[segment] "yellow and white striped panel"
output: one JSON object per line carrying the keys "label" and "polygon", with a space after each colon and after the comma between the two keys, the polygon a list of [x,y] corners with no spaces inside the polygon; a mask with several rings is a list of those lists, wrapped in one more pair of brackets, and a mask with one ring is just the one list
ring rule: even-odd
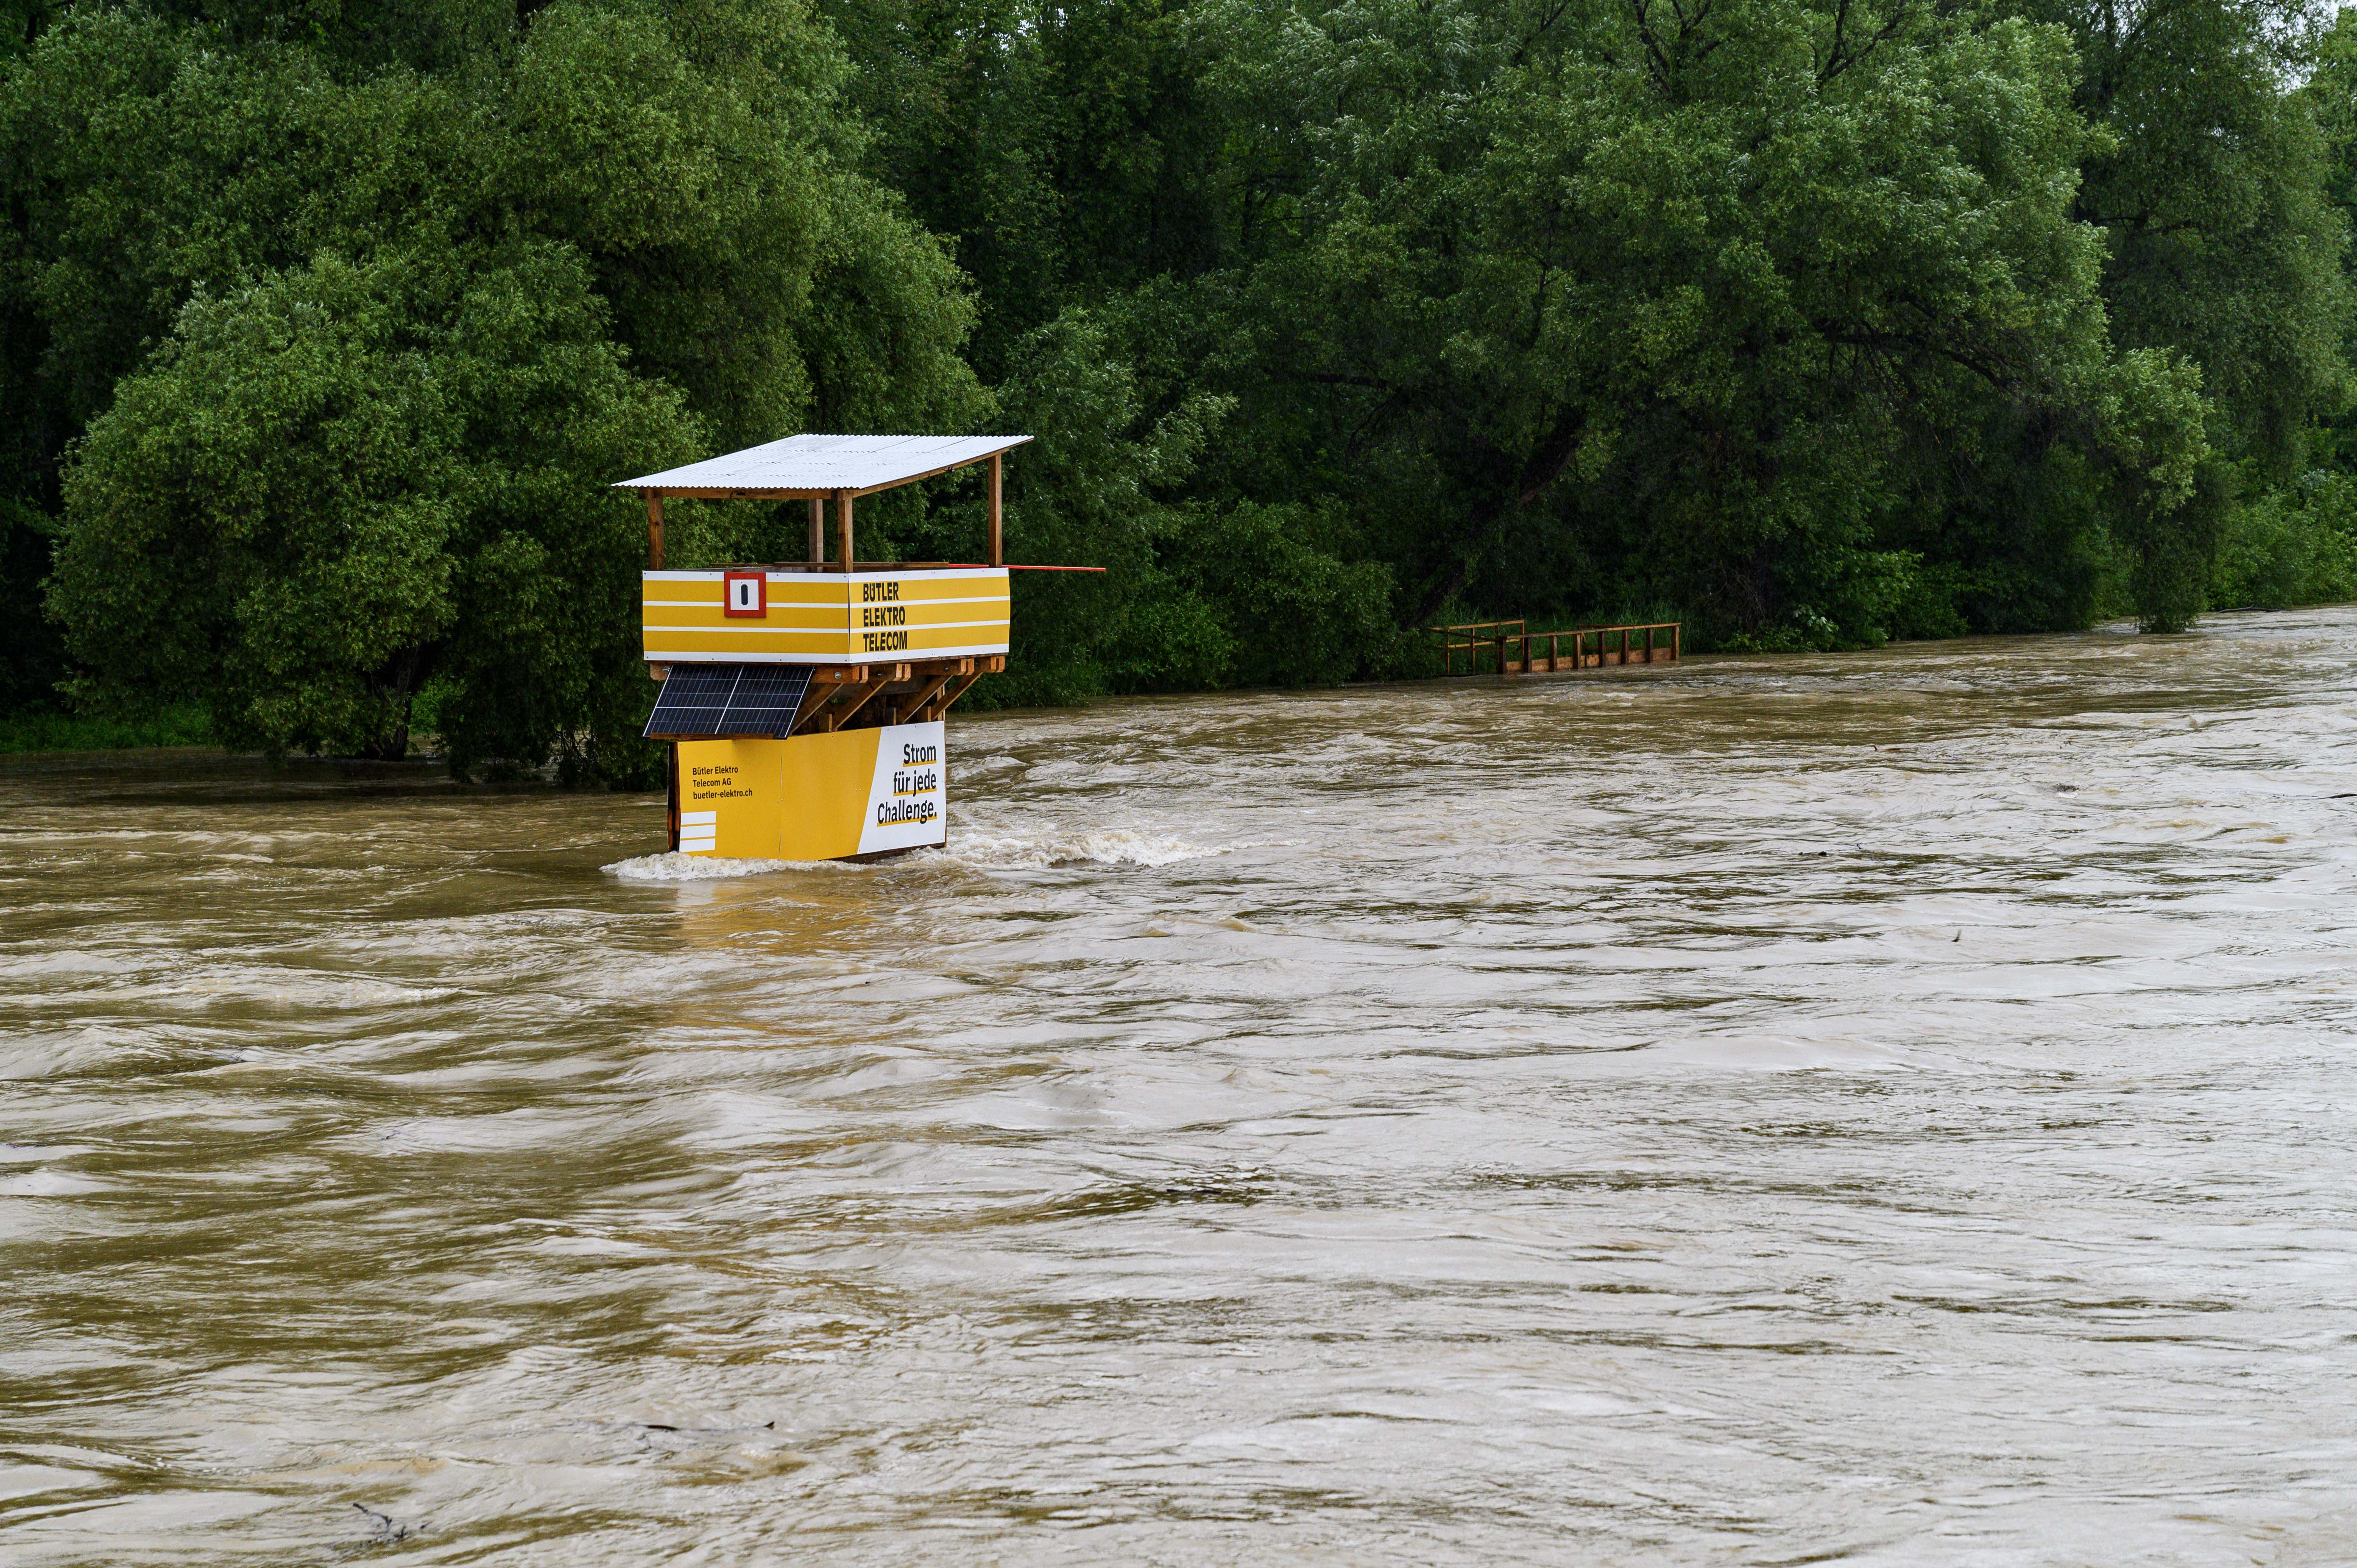
{"label": "yellow and white striped panel", "polygon": [[800,574],[767,574],[768,613],[762,618],[728,618],[724,613],[724,573],[716,570],[642,573],[642,644],[647,660],[662,662],[841,662],[845,655],[843,580]]}
{"label": "yellow and white striped panel", "polygon": [[955,568],[887,574],[766,573],[767,614],[756,618],[724,614],[722,571],[648,572],[642,575],[643,651],[651,662],[837,663],[897,659],[1002,654],[1008,649],[1008,575],[1004,568]]}
{"label": "yellow and white striped panel", "polygon": [[1008,575],[1003,567],[853,575],[846,583],[849,652],[851,659],[952,657],[1006,653],[1008,645]]}

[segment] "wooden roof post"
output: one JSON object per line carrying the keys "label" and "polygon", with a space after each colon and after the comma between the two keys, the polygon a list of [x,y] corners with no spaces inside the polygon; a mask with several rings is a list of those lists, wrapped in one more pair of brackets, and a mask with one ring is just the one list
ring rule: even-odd
{"label": "wooden roof post", "polygon": [[846,575],[854,571],[855,554],[854,532],[854,494],[848,490],[836,491],[836,508],[842,569]]}
{"label": "wooden roof post", "polygon": [[987,503],[988,532],[988,550],[987,564],[993,567],[1003,566],[1002,454],[993,454],[988,460]]}
{"label": "wooden roof post", "polygon": [[813,564],[822,564],[824,559],[824,540],[823,500],[817,497],[812,497],[808,503],[809,516],[808,561]]}
{"label": "wooden roof post", "polygon": [[655,490],[645,491],[649,521],[649,570],[662,571],[664,564],[664,524],[662,502],[662,492]]}

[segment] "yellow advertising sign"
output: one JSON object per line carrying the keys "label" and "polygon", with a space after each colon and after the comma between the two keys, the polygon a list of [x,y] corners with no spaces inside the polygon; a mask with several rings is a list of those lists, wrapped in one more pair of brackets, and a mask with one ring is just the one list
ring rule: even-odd
{"label": "yellow advertising sign", "polygon": [[939,844],[946,840],[945,725],[939,722],[797,736],[788,739],[740,738],[678,742],[681,853],[744,859],[821,860]]}
{"label": "yellow advertising sign", "polygon": [[1005,568],[943,568],[894,573],[851,574],[765,571],[761,584],[729,584],[750,575],[716,570],[642,573],[642,649],[649,662],[858,663],[880,658],[900,660],[1000,654],[1007,651],[1008,575]]}

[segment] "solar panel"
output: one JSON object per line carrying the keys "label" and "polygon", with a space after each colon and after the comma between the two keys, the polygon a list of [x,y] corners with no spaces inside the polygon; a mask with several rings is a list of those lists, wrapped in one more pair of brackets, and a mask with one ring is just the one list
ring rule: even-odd
{"label": "solar panel", "polygon": [[711,736],[787,736],[809,684],[810,668],[793,665],[683,663],[673,665],[643,733],[646,738],[680,738]]}

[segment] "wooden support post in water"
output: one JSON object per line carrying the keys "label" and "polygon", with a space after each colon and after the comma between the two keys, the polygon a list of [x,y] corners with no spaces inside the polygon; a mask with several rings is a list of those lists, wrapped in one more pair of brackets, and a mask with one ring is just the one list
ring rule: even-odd
{"label": "wooden support post in water", "polygon": [[664,743],[666,754],[667,799],[667,852],[677,853],[680,840],[681,785],[676,741]]}
{"label": "wooden support post in water", "polygon": [[1002,455],[994,454],[988,460],[987,497],[988,542],[987,564],[993,567],[1004,566],[1002,487]]}
{"label": "wooden support post in water", "polygon": [[664,524],[661,491],[645,491],[649,519],[649,570],[660,571],[663,569],[664,558]]}

